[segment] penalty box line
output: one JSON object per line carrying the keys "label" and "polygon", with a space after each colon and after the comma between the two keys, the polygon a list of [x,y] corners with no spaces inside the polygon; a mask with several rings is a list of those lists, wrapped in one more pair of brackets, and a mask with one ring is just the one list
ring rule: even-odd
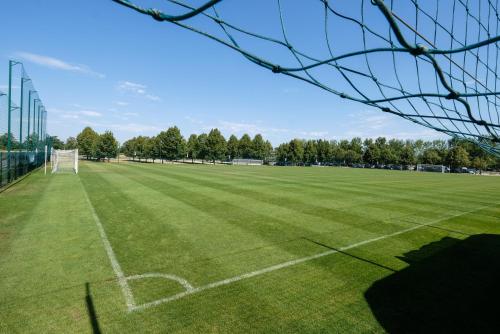
{"label": "penalty box line", "polygon": [[496,202],[495,204],[484,206],[467,211],[441,218],[427,223],[414,226],[392,233],[373,238],[345,246],[335,250],[330,250],[317,254],[293,260],[285,262],[265,268],[211,283],[206,285],[186,290],[186,291],[161,299],[133,307],[129,311],[138,311],[146,309],[183,298],[189,295],[195,294],[200,292],[246,279],[289,267],[306,262],[344,251],[356,248],[368,244],[413,231],[421,228],[430,226],[447,220],[465,215],[491,207],[498,205]]}

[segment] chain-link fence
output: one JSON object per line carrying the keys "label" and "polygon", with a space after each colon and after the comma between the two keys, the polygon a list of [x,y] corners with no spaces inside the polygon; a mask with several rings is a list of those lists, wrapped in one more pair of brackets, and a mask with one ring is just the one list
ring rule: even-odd
{"label": "chain-link fence", "polygon": [[8,70],[8,83],[5,91],[0,91],[0,188],[35,169],[43,164],[45,160],[45,151],[50,158],[50,141],[46,131],[47,112],[30,78],[26,72],[22,63],[10,60]]}

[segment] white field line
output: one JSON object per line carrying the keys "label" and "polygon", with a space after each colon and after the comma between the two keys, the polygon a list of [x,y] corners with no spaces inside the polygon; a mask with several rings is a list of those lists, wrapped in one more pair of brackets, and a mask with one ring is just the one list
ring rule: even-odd
{"label": "white field line", "polygon": [[206,290],[229,284],[246,279],[299,264],[343,251],[351,249],[385,239],[399,235],[438,223],[443,221],[461,216],[490,207],[497,205],[498,203],[485,206],[468,211],[435,220],[425,224],[417,225],[395,232],[342,247],[337,250],[330,250],[318,254],[297,259],[285,262],[265,268],[229,278],[185,291],[171,296],[147,303],[129,308],[129,311],[137,311],[142,310],[162,304],[177,300],[190,295]]}
{"label": "white field line", "polygon": [[85,188],[82,183],[82,185],[84,196],[91,210],[92,215],[100,234],[101,239],[110,261],[125,299],[128,310],[131,311],[135,308],[135,303],[132,292],[127,282],[127,280],[123,272],[114,252],[108,239],[102,224],[89,198]]}

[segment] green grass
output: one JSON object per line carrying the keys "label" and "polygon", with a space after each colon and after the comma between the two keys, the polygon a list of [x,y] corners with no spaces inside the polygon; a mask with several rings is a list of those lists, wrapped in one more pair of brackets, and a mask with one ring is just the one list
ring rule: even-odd
{"label": "green grass", "polygon": [[[46,176],[37,172],[0,194],[0,332],[89,332],[98,328],[103,332],[187,332],[366,332],[405,331],[418,325],[401,315],[410,308],[414,319],[427,319],[430,324],[447,324],[426,311],[431,303],[447,310],[436,295],[446,290],[446,301],[454,301],[461,288],[450,289],[450,281],[463,283],[467,290],[499,276],[497,266],[486,262],[470,277],[467,265],[480,264],[500,254],[500,177],[331,168],[304,168],[81,163],[79,175],[63,174]],[[94,220],[92,206],[102,224],[119,263],[126,276],[154,273],[172,274],[184,278],[196,288],[289,261],[345,247],[344,251],[188,295],[173,301],[130,313]],[[137,305],[165,298],[185,291],[178,283],[159,278],[128,281]],[[411,304],[403,295],[413,287],[421,292],[411,294]],[[434,297],[420,299],[430,287]],[[350,245],[379,238],[355,247]],[[488,328],[488,318],[480,321]]]}

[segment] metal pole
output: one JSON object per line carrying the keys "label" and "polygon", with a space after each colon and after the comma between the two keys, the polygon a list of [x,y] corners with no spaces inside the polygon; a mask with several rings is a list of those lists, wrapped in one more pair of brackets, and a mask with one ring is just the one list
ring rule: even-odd
{"label": "metal pole", "polygon": [[25,77],[21,78],[21,84],[20,103],[20,127],[19,140],[20,148],[22,148],[22,135],[23,117],[23,99],[24,85]]}
{"label": "metal pole", "polygon": [[10,175],[11,173],[10,168],[11,160],[10,162],[11,140],[11,104],[12,86],[11,88],[12,80],[12,73],[13,61],[9,59],[9,68],[8,89],[8,111],[7,109],[8,115],[8,121],[7,142],[7,177],[8,183],[10,180]]}
{"label": "metal pole", "polygon": [[[34,99],[33,116],[33,134],[35,134],[36,128],[35,129],[36,123],[36,103],[41,100],[37,99]],[[32,141],[34,141],[34,136],[32,136]]]}
{"label": "metal pole", "polygon": [[39,105],[37,111],[38,115],[37,116],[37,143],[39,146],[40,140],[40,115],[41,105]]}
{"label": "metal pole", "polygon": [[[29,141],[30,131],[30,114],[31,96],[32,90],[29,90],[28,101],[28,113],[27,122],[28,120],[27,137]],[[28,147],[25,148],[28,150]],[[29,142],[28,143],[29,145]]]}

